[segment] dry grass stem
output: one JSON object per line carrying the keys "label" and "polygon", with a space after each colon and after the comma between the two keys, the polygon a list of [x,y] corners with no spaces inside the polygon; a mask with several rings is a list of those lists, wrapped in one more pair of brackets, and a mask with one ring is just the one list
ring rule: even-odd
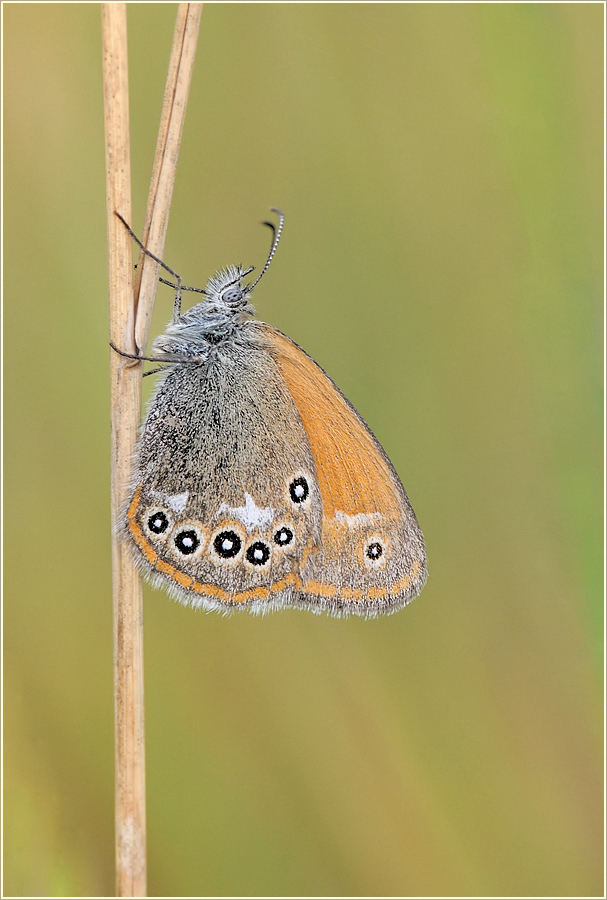
{"label": "dry grass stem", "polygon": [[[146,897],[145,757],[143,667],[143,612],[141,580],[124,545],[116,535],[116,523],[127,497],[132,456],[136,445],[140,420],[142,364],[125,360],[113,351],[110,356],[111,376],[111,488],[114,621],[116,894],[125,897]],[[137,285],[133,286],[132,241],[115,212],[132,222],[131,207],[126,3],[103,3],[102,12],[103,66],[110,310],[110,340],[118,347],[132,354],[146,345],[157,285],[158,265],[146,256],[139,261]],[[143,237],[151,252],[162,256],[199,25],[202,4],[179,4]]]}
{"label": "dry grass stem", "polygon": [[[146,247],[160,259],[163,255],[170,207],[176,171],[177,161],[194,61],[202,7],[202,3],[181,3],[178,8],[153,169],[142,239]],[[135,340],[138,348],[143,352],[147,342],[158,282],[159,266],[155,261],[141,253],[139,260],[135,287],[136,315]]]}
{"label": "dry grass stem", "polygon": [[[117,896],[146,896],[146,853],[142,585],[126,549],[116,535],[116,522],[127,492],[130,464],[137,438],[141,401],[141,365],[125,366],[117,353],[110,352],[111,389],[111,488],[114,621],[115,755],[116,888]],[[126,5],[122,3],[107,3],[102,5],[103,63],[110,316],[110,337],[115,346],[134,352],[134,317],[131,239],[113,212],[119,209],[128,220],[131,216],[131,200]]]}

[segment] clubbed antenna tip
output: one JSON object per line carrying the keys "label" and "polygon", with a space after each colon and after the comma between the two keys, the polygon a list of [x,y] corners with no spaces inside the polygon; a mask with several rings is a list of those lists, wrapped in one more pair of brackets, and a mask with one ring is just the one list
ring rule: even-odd
{"label": "clubbed antenna tip", "polygon": [[279,219],[278,229],[271,221],[263,221],[262,224],[270,228],[273,233],[273,238],[271,248],[266,262],[262,270],[257,278],[252,284],[247,287],[248,291],[252,291],[268,269],[276,251],[280,239],[284,224],[284,215],[280,209],[272,207],[269,210],[278,215]]}

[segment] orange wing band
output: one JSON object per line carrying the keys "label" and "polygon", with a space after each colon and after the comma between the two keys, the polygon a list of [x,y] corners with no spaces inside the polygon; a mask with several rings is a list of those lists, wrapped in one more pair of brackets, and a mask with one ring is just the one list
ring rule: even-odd
{"label": "orange wing band", "polygon": [[394,478],[391,468],[366,427],[333,383],[317,364],[286,336],[268,327],[266,331],[270,343],[269,351],[275,360],[296,405],[313,453],[322,500],[325,520],[334,519],[337,511],[349,516],[379,512],[388,518],[398,518],[401,514],[399,497],[393,486]]}

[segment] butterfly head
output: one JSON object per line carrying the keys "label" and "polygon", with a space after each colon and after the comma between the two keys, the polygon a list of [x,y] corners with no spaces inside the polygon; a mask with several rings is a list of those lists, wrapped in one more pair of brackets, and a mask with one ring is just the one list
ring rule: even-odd
{"label": "butterfly head", "polygon": [[240,266],[229,266],[216,273],[210,280],[203,292],[207,298],[182,316],[182,321],[186,323],[189,317],[198,320],[200,316],[218,315],[229,319],[240,313],[253,314],[253,309],[247,304],[250,294],[267,271],[277,249],[284,223],[284,216],[282,212],[274,207],[270,209],[279,216],[279,223],[277,228],[272,222],[266,221],[262,223],[271,229],[273,236],[271,248],[263,269],[254,281],[245,284],[244,279],[254,271],[255,267],[251,266],[245,269]]}
{"label": "butterfly head", "polygon": [[283,226],[284,217],[280,210],[271,209],[279,215],[279,224],[277,228],[270,222],[264,222],[273,232],[272,246],[263,269],[254,281],[245,284],[245,280],[254,270],[254,265],[244,269],[240,265],[226,267],[210,278],[204,290],[195,289],[205,295],[205,299],[176,317],[167,327],[163,336],[154,342],[153,348],[156,353],[182,354],[202,351],[208,342],[217,343],[232,336],[247,319],[254,315],[254,308],[248,303],[251,293],[267,270],[276,250]]}
{"label": "butterfly head", "polygon": [[228,266],[210,278],[205,289],[206,298],[205,305],[227,312],[240,312],[246,307],[253,285],[243,283],[243,279],[254,270],[252,266],[243,270],[241,266]]}

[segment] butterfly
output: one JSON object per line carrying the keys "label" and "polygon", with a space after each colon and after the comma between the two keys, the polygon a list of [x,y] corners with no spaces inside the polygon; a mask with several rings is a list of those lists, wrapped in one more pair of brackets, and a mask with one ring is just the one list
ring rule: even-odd
{"label": "butterfly", "polygon": [[[176,273],[144,247],[121,216],[133,239],[175,279],[159,279],[176,290],[173,317],[147,357],[118,352],[125,357],[151,360],[163,364],[144,422],[133,461],[131,490],[119,528],[138,565],[151,580],[185,605],[224,612],[245,608],[254,614],[291,606],[338,616],[357,615],[370,617],[399,610],[421,591],[427,575],[424,539],[411,504],[395,470],[373,433],[325,371],[288,336],[255,318],[250,295],[271,264],[283,229],[284,215],[272,207],[279,220],[278,228],[268,221],[274,237],[266,263],[255,281],[245,283],[254,267],[228,266],[210,279],[205,289],[186,287]],[[204,300],[181,313],[182,291],[202,292]]]}

